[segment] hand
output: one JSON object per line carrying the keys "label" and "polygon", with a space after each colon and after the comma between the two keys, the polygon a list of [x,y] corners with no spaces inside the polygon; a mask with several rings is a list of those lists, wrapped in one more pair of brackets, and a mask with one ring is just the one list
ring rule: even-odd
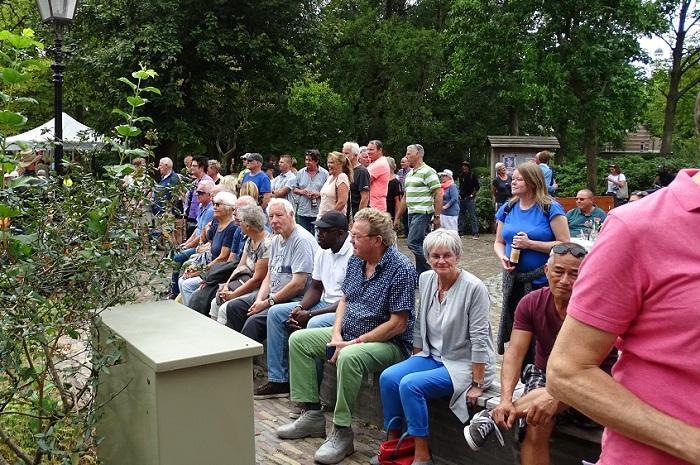
{"label": "hand", "polygon": [[511,401],[502,400],[500,404],[496,408],[491,411],[491,416],[498,426],[508,429],[512,427],[516,419],[516,411],[515,407]]}
{"label": "hand", "polygon": [[234,292],[229,290],[220,290],[218,294],[219,299],[223,302],[225,302],[231,299],[232,299]]}
{"label": "hand", "polygon": [[293,330],[302,329],[306,327],[311,317],[309,310],[304,310],[297,306],[293,309],[287,322],[287,325]]}
{"label": "hand", "polygon": [[484,390],[484,389],[476,387],[477,386],[472,386],[468,389],[467,394],[467,402],[469,406],[474,407],[479,397],[483,394]]}
{"label": "hand", "polygon": [[440,220],[439,216],[435,216],[433,219],[433,230],[438,229],[441,227]]}
{"label": "hand", "polygon": [[267,300],[258,300],[252,304],[247,313],[248,318],[249,317],[265,310],[270,307],[270,306]]}
{"label": "hand", "polygon": [[521,231],[516,234],[513,238],[512,245],[520,249],[527,249],[531,248],[532,241],[528,237],[527,233]]}
{"label": "hand", "polygon": [[345,347],[353,344],[353,341],[345,341],[338,337],[338,338],[334,335],[328,345],[336,348],[335,352],[333,356],[328,362],[335,364],[339,355],[340,351]]}
{"label": "hand", "polygon": [[534,402],[531,407],[523,413],[527,413],[526,420],[529,425],[538,426],[546,423],[552,420],[552,419],[556,414],[559,407],[560,403],[544,390],[541,394]]}
{"label": "hand", "polygon": [[398,230],[400,226],[401,223],[400,218],[398,218],[394,220],[393,224],[393,228],[396,230]]}
{"label": "hand", "polygon": [[505,256],[500,257],[500,258],[503,269],[509,272],[513,272],[516,268],[509,260],[509,258]]}

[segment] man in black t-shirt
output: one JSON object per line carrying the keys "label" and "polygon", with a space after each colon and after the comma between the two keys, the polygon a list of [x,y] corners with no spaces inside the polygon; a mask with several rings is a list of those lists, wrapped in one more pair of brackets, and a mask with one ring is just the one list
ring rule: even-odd
{"label": "man in black t-shirt", "polygon": [[468,224],[470,222],[470,231],[473,238],[477,240],[479,236],[478,221],[476,211],[476,195],[480,187],[478,177],[471,171],[471,167],[469,161],[462,161],[462,171],[458,177],[459,181],[460,203],[460,212],[459,231],[461,235],[467,234]]}
{"label": "man in black t-shirt", "polygon": [[359,210],[367,207],[369,202],[369,186],[370,178],[368,170],[361,164],[359,163],[358,158],[360,151],[359,145],[355,142],[347,142],[343,144],[342,152],[351,162],[353,169],[353,179],[350,186],[351,213],[353,217]]}

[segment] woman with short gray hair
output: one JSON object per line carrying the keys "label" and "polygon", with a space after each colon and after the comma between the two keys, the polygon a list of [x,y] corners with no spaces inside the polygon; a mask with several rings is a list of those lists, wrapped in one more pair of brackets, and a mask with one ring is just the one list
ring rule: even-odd
{"label": "woman with short gray hair", "polygon": [[450,409],[461,422],[466,423],[469,418],[469,409],[491,384],[495,377],[495,352],[491,337],[489,294],[483,282],[458,266],[462,251],[462,241],[455,231],[439,229],[427,235],[424,242],[425,254],[432,269],[419,276],[420,308],[415,320],[413,356],[384,370],[380,377],[380,387],[385,427],[391,439],[401,436],[401,424],[391,423],[392,418],[399,417],[407,427],[407,433],[415,438],[415,452],[414,463],[433,465],[429,449],[429,428],[427,402],[432,398],[451,396]]}

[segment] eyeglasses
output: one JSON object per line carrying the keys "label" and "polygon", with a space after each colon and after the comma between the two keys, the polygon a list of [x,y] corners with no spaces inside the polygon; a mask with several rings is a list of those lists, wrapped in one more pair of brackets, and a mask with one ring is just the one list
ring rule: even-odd
{"label": "eyeglasses", "polygon": [[447,261],[456,257],[453,253],[447,252],[449,253],[442,254],[430,253],[429,255],[429,259],[436,262],[440,261],[441,259]]}
{"label": "eyeglasses", "polygon": [[551,253],[555,253],[559,255],[564,255],[567,253],[569,253],[576,258],[582,258],[586,256],[588,252],[585,248],[579,245],[575,244],[571,245],[560,244],[555,246],[551,249]]}
{"label": "eyeglasses", "polygon": [[377,234],[367,234],[365,235],[349,233],[351,234],[351,240],[353,241],[358,240],[364,238],[371,237],[375,237],[379,235]]}
{"label": "eyeglasses", "polygon": [[196,191],[197,196],[198,195],[202,195],[209,194],[208,192],[200,191]]}
{"label": "eyeglasses", "polygon": [[218,207],[225,207],[234,208],[229,205],[225,203],[221,202],[213,202],[213,206]]}

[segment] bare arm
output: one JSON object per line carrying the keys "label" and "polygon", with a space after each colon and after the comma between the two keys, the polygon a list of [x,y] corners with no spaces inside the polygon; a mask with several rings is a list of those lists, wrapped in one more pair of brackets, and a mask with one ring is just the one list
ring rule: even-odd
{"label": "bare arm", "polygon": [[396,205],[396,208],[394,222],[394,227],[397,228],[400,224],[401,217],[402,217],[406,209],[406,195],[404,192],[404,194],[401,198],[400,202]]}
{"label": "bare arm", "polygon": [[269,192],[264,194],[263,194],[262,198],[261,207],[264,211],[265,210],[269,202],[271,197],[271,193]]}
{"label": "bare arm", "polygon": [[640,399],[625,387],[614,380],[598,366],[609,352],[617,335],[599,330],[567,316],[556,341],[547,366],[547,390],[556,398],[570,405],[601,424],[635,440],[651,446],[696,465],[700,464],[700,428],[691,426],[654,408]]}
{"label": "bare arm", "polygon": [[407,311],[397,312],[391,313],[390,318],[388,321],[378,326],[371,331],[361,336],[362,342],[383,342],[388,341],[394,337],[402,334],[406,331],[409,312]]}
{"label": "bare arm", "polygon": [[441,187],[438,186],[437,188],[433,190],[434,204],[434,214],[433,225],[435,229],[440,228],[440,213],[442,209],[443,197],[443,193]]}
{"label": "bare arm", "polygon": [[369,203],[369,192],[370,191],[364,190],[360,192],[360,198],[359,209],[367,208]]}
{"label": "bare arm", "polygon": [[494,242],[494,251],[497,257],[500,261],[503,268],[507,271],[513,271],[516,267],[510,264],[509,258],[505,254],[506,244],[503,238],[502,234],[503,222],[499,220],[497,223],[496,238]]}
{"label": "bare arm", "polygon": [[231,251],[230,247],[223,246],[219,255],[208,264],[207,268],[211,268],[214,264],[219,263],[224,263],[229,260],[228,259],[231,252]]}
{"label": "bare arm", "polygon": [[[253,272],[253,276],[239,287],[227,295],[227,300],[231,300],[249,293],[260,287],[266,276],[268,268],[268,258],[260,259],[255,263],[255,268]],[[240,263],[244,263],[244,258],[246,258],[246,253],[244,253]],[[241,271],[241,267],[237,267],[234,273]]]}
{"label": "bare arm", "polygon": [[343,212],[347,204],[349,188],[348,184],[342,183],[337,186],[337,193],[335,207],[335,211]]}

